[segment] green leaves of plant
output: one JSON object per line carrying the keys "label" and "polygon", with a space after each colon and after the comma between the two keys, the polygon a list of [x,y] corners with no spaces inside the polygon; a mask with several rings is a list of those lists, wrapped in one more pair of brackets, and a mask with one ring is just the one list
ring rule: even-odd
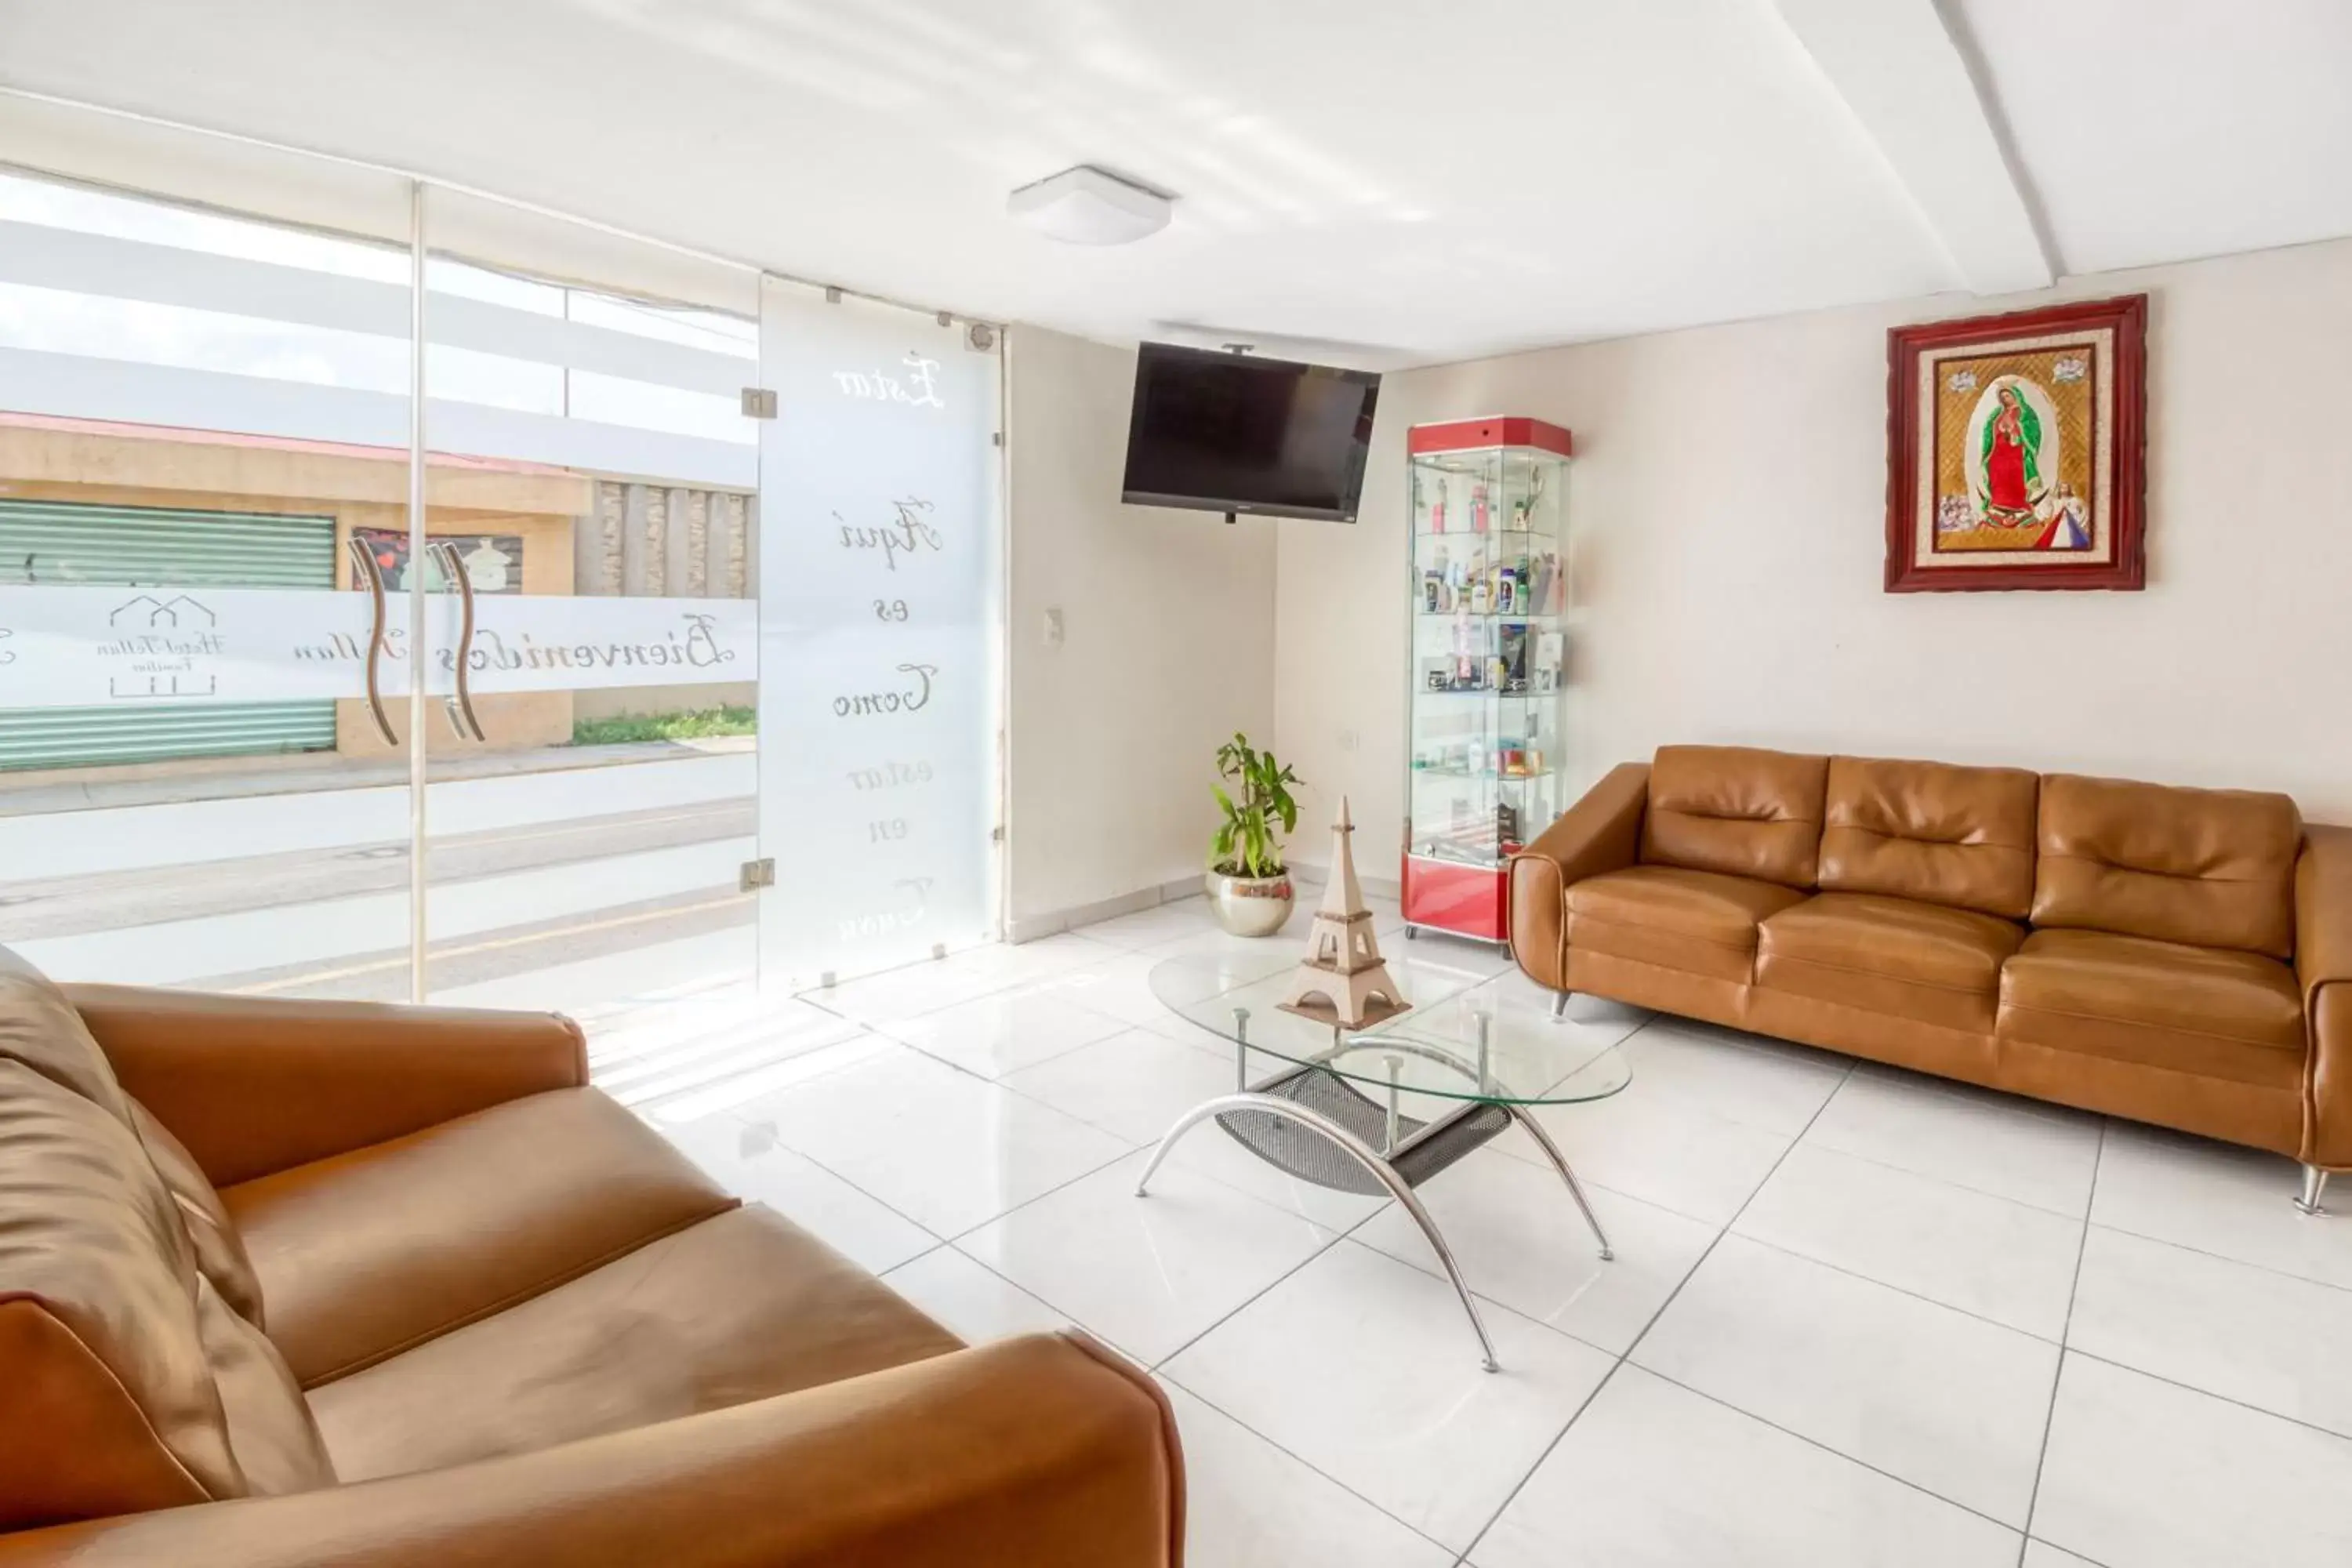
{"label": "green leaves of plant", "polygon": [[1238,732],[1215,753],[1219,777],[1239,782],[1241,800],[1238,805],[1223,785],[1212,785],[1213,793],[1226,818],[1212,839],[1212,868],[1222,874],[1255,878],[1279,875],[1285,868],[1279,842],[1271,823],[1278,819],[1285,833],[1295,831],[1298,809],[1288,787],[1300,783],[1293,769],[1279,763],[1271,752],[1254,749],[1244,733]]}

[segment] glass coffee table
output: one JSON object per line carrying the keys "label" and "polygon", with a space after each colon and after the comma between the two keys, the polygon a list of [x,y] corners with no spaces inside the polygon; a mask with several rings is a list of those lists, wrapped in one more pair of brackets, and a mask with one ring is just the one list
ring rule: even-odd
{"label": "glass coffee table", "polygon": [[1595,1026],[1562,1017],[1518,984],[1514,970],[1496,974],[1420,958],[1391,964],[1413,1009],[1361,1031],[1349,1031],[1277,1008],[1295,972],[1297,952],[1287,944],[1265,953],[1212,952],[1166,959],[1149,973],[1153,994],[1184,1019],[1233,1043],[1236,1089],[1195,1106],[1170,1128],[1138,1183],[1139,1197],[1171,1148],[1192,1128],[1210,1120],[1256,1156],[1298,1179],[1338,1190],[1393,1197],[1420,1226],[1447,1274],[1476,1333],[1486,1370],[1497,1370],[1491,1342],[1450,1249],[1414,1190],[1517,1122],[1525,1129],[1559,1174],[1609,1260],[1610,1245],[1570,1165],[1528,1108],[1601,1100],[1622,1090],[1631,1075],[1619,1044],[1630,1030]]}

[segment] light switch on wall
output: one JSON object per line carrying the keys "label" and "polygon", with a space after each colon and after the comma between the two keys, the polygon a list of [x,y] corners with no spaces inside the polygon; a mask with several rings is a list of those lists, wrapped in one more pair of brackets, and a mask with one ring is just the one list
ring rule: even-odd
{"label": "light switch on wall", "polygon": [[1051,606],[1045,609],[1043,631],[1045,647],[1057,647],[1063,645],[1065,638],[1065,627],[1064,612],[1060,606]]}

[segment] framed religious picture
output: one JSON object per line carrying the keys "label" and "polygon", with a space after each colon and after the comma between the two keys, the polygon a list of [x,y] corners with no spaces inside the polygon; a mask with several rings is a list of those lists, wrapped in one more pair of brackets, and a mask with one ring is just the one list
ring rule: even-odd
{"label": "framed religious picture", "polygon": [[2145,294],[1995,316],[1895,328],[1889,332],[1889,484],[1885,588],[1889,592],[2001,589],[2141,589],[2144,585]]}

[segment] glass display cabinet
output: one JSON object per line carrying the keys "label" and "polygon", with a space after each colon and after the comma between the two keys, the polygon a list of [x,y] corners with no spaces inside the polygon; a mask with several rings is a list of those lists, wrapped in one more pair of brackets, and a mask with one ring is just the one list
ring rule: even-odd
{"label": "glass display cabinet", "polygon": [[1507,940],[1507,858],[1559,815],[1567,599],[1565,473],[1571,441],[1569,430],[1533,419],[1491,417],[1415,426],[1409,433],[1412,656],[1408,701],[1410,750],[1402,902],[1409,937],[1426,927],[1496,942]]}

